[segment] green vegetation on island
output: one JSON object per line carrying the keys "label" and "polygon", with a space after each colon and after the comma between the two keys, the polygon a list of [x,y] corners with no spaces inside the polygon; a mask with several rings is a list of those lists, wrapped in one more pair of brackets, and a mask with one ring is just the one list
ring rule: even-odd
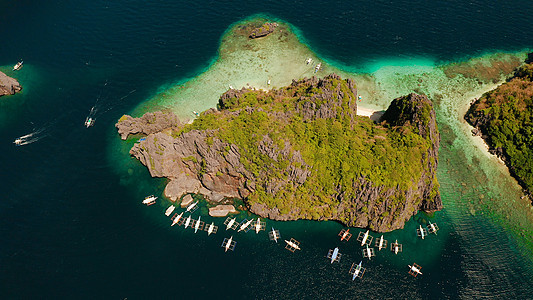
{"label": "green vegetation on island", "polygon": [[466,120],[476,128],[473,132],[477,134],[481,134],[489,146],[491,152],[502,158],[506,163],[511,173],[530,195],[533,191],[533,73],[533,62],[517,68],[514,77],[494,90],[486,93],[474,102],[465,116]]}

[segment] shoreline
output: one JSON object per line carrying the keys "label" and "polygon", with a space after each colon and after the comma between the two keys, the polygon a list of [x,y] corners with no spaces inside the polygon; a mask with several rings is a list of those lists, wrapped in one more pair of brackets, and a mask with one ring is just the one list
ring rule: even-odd
{"label": "shoreline", "polygon": [[[309,57],[322,62],[322,70],[316,75],[320,76],[334,72],[345,78],[355,79],[359,95],[363,96],[363,102],[358,104],[358,114],[368,116],[386,108],[394,98],[413,92],[426,94],[435,102],[436,106],[438,122],[449,124],[456,137],[451,146],[466,142],[466,149],[456,150],[452,146],[451,151],[460,151],[466,158],[468,165],[472,164],[472,159],[482,157],[478,172],[492,174],[495,165],[499,165],[497,173],[509,178],[498,179],[498,183],[491,183],[488,189],[496,193],[509,182],[510,175],[501,169],[506,166],[488,159],[492,155],[478,146],[480,142],[472,138],[470,130],[459,123],[465,123],[458,107],[468,107],[468,103],[475,97],[470,95],[479,95],[491,85],[486,82],[485,78],[494,74],[485,74],[487,67],[478,67],[487,61],[492,67],[487,68],[499,75],[507,70],[499,65],[504,62],[524,56],[524,52],[508,53],[492,53],[463,62],[434,66],[382,66],[370,74],[359,74],[347,72],[330,65],[311,50],[308,45],[302,43],[294,33],[289,30],[291,25],[277,19],[283,30],[283,36],[278,31],[268,37],[254,40],[257,44],[251,45],[235,35],[237,26],[251,20],[236,22],[224,33],[214,62],[202,73],[176,86],[168,87],[141,104],[131,113],[140,117],[144,112],[162,109],[169,109],[177,113],[180,119],[193,121],[194,117],[192,111],[203,111],[216,105],[219,96],[231,86],[239,88],[249,86],[264,87],[268,79],[267,74],[282,74],[286,75],[282,81],[272,80],[272,87],[278,87],[284,79],[287,84],[292,80],[307,75],[314,75],[311,68],[305,72],[298,73],[288,67],[299,61],[299,67],[305,66],[305,59]],[[494,213],[504,215],[509,214],[504,205],[495,205]],[[261,56],[267,48],[273,57]],[[287,58],[290,64],[284,65],[284,60],[278,57]],[[250,59],[254,62],[265,62],[265,65],[250,63]],[[280,55],[288,48],[292,48],[290,52]],[[239,50],[237,46],[242,46],[245,50]],[[503,224],[510,222],[502,218]],[[497,179],[489,177],[490,182]],[[289,70],[286,74],[281,70]],[[514,195],[516,187],[512,187]],[[463,69],[457,70],[457,65]],[[282,40],[279,44],[273,43]],[[235,41],[242,43],[229,43]]]}

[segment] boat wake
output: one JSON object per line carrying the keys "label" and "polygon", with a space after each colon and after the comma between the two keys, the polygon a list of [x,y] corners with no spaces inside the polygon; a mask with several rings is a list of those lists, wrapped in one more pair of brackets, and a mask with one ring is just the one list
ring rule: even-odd
{"label": "boat wake", "polygon": [[28,134],[22,136],[15,139],[13,143],[18,146],[20,146],[30,144],[36,142],[45,137],[48,135],[48,130],[49,126],[44,126]]}
{"label": "boat wake", "polygon": [[[136,88],[119,99],[115,101],[107,102],[103,102],[108,99],[106,97],[102,98],[102,93],[100,92],[94,104],[91,108],[87,117],[86,116],[85,125],[87,128],[93,126],[95,121],[97,117],[99,117],[103,114],[111,110],[123,100],[135,92],[136,92]],[[108,83],[107,80],[103,87],[107,86]]]}

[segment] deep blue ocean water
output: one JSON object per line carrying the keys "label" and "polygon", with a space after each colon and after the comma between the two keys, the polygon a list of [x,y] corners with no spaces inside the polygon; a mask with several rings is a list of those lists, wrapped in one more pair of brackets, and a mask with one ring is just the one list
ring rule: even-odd
{"label": "deep blue ocean water", "polygon": [[[446,209],[431,219],[439,222],[442,231],[423,242],[411,236],[418,223],[429,218],[420,213],[401,231],[386,234],[386,238],[403,240],[405,249],[420,249],[397,257],[387,252],[370,262],[364,261],[368,269],[363,280],[351,282],[348,272],[350,264],[361,259],[360,248],[354,243],[339,244],[336,234],[343,226],[333,222],[268,222],[267,226],[279,228],[284,238],[295,237],[302,242],[303,252],[293,254],[268,241],[265,234],[234,234],[238,244],[235,252],[225,254],[220,247],[223,233],[208,237],[168,226],[163,203],[146,208],[139,203],[146,194],[162,194],[164,180],[150,178],[148,172],[139,164],[133,180],[117,171],[109,146],[118,136],[113,128],[116,120],[153,95],[163,85],[194,76],[206,68],[216,56],[221,36],[232,23],[259,13],[282,19],[294,25],[310,48],[337,65],[360,70],[387,60],[427,58],[437,62],[454,61],[499,50],[514,51],[532,47],[533,37],[533,3],[528,1],[250,1],[242,2],[208,1],[201,3],[178,1],[0,1],[0,61],[1,71],[18,78],[25,88],[22,94],[0,98],[0,187],[0,296],[5,299],[28,298],[234,298],[434,298],[531,298],[533,277],[530,261],[519,252],[515,243],[505,230],[477,215],[459,220],[454,212],[456,190],[445,184],[447,177],[440,178]],[[42,139],[23,147],[14,147],[12,139],[42,128]],[[345,254],[340,263],[332,266],[324,257],[329,249],[336,246]],[[100,108],[95,126],[87,130],[82,124],[94,103]],[[406,265],[414,261],[423,266],[424,275],[415,279],[407,275]],[[9,68],[22,58],[26,63],[20,72],[12,73]],[[499,245],[497,251],[485,248],[483,242]]]}

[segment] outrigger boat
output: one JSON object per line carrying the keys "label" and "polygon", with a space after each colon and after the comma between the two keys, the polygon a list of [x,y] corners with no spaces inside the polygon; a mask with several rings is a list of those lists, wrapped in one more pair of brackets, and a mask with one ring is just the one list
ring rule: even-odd
{"label": "outrigger boat", "polygon": [[367,244],[366,247],[366,249],[363,249],[362,253],[363,255],[363,257],[368,258],[370,261],[372,256],[375,256],[374,248],[369,248]]}
{"label": "outrigger boat", "polygon": [[420,266],[415,263],[412,264],[414,265],[409,265],[407,266],[411,269],[407,272],[411,275],[415,277],[420,274],[421,275],[422,275],[421,268],[421,266]]}
{"label": "outrigger boat", "polygon": [[333,262],[340,262],[340,257],[341,259],[342,254],[339,253],[339,248],[337,247],[334,249],[330,249],[328,253],[327,258],[331,259],[330,260],[330,263],[333,264]]}
{"label": "outrigger boat", "polygon": [[238,223],[236,222],[236,218],[233,218],[229,217],[225,220],[224,224],[226,225],[226,230],[231,229],[235,230],[238,226]]}
{"label": "outrigger boat", "polygon": [[397,240],[393,243],[391,243],[391,248],[390,246],[391,251],[395,253],[395,254],[399,254],[398,253],[403,251],[403,246],[397,242]]}
{"label": "outrigger boat", "polygon": [[169,215],[175,210],[175,206],[174,205],[170,205],[172,206],[169,206],[165,212],[166,217],[167,216],[171,216]]}
{"label": "outrigger boat", "polygon": [[427,232],[425,228],[423,228],[420,224],[419,227],[417,230],[417,235],[421,237],[423,240],[424,238],[427,234]]}
{"label": "outrigger boat", "polygon": [[277,243],[277,241],[280,237],[280,233],[279,230],[275,230],[272,226],[272,230],[269,233],[269,238]]}
{"label": "outrigger boat", "polygon": [[19,62],[15,65],[14,64],[13,71],[17,71],[21,69],[23,65],[23,61],[22,60]]}
{"label": "outrigger boat", "polygon": [[352,280],[355,280],[356,277],[362,278],[366,270],[366,268],[363,268],[362,265],[362,261],[359,261],[361,262],[357,265],[354,264],[356,263],[353,263],[350,269],[349,273],[353,275]]}
{"label": "outrigger boat", "polygon": [[91,118],[92,117],[87,117],[85,123],[86,128],[88,128],[94,125],[95,119]]}
{"label": "outrigger boat", "polygon": [[290,241],[285,240],[285,241],[287,244],[285,248],[286,249],[294,253],[296,249],[297,250],[301,250],[300,246],[299,248],[300,243],[301,242],[299,242],[293,238],[291,238]]}
{"label": "outrigger boat", "polygon": [[253,219],[249,220],[245,219],[240,223],[240,226],[238,230],[238,232],[243,231],[247,232],[249,231],[249,227],[250,225],[253,221]]}
{"label": "outrigger boat", "polygon": [[198,230],[203,230],[205,223],[202,221],[200,221],[201,215],[200,217],[199,215],[198,220],[193,220],[191,221],[192,223],[191,227],[194,228],[194,233],[197,233]]}
{"label": "outrigger boat", "polygon": [[218,230],[218,226],[214,225],[213,221],[209,226],[206,226],[204,230],[207,231],[208,236],[213,233],[216,234],[217,230]]}
{"label": "outrigger boat", "polygon": [[195,202],[190,204],[186,209],[187,212],[189,212],[193,213],[198,207],[198,201]]}
{"label": "outrigger boat", "polygon": [[353,234],[349,233],[349,229],[342,229],[338,235],[338,236],[342,237],[340,239],[341,241],[346,240],[344,241],[349,241],[352,236],[352,235]]}
{"label": "outrigger boat", "polygon": [[306,64],[310,64],[312,62],[312,58],[308,58],[306,61]]}
{"label": "outrigger boat", "polygon": [[437,232],[439,229],[439,228],[436,223],[433,223],[429,222],[429,225],[427,227],[429,233],[432,233],[437,234]]}
{"label": "outrigger boat", "polygon": [[360,231],[357,240],[361,242],[361,246],[368,245],[372,242],[373,238],[373,237],[369,235],[369,231],[368,229],[365,233],[361,232]]}
{"label": "outrigger boat", "polygon": [[[182,220],[183,212],[182,212],[178,215],[176,212],[172,218],[172,222],[171,226],[174,226],[176,224],[181,220]],[[180,224],[179,224],[177,225],[182,225]]]}
{"label": "outrigger boat", "polygon": [[156,203],[156,199],[159,198],[154,196],[155,195],[151,195],[146,197],[145,198],[142,202],[144,204],[148,206],[152,205]]}
{"label": "outrigger boat", "polygon": [[376,239],[375,246],[378,247],[379,252],[382,248],[383,249],[387,247],[387,240],[384,240],[383,235],[378,239],[377,240]]}
{"label": "outrigger boat", "polygon": [[236,245],[236,241],[233,241],[233,237],[232,236],[228,239],[229,238],[225,238],[221,246],[222,247],[226,250],[224,251],[227,252],[229,250],[234,251],[235,245]]}
{"label": "outrigger boat", "polygon": [[23,139],[21,138],[16,138],[14,142],[12,142],[18,146],[22,145]]}
{"label": "outrigger boat", "polygon": [[184,223],[184,227],[185,229],[190,225],[191,221],[191,215],[190,215],[185,219]]}
{"label": "outrigger boat", "polygon": [[256,234],[258,234],[260,230],[265,230],[266,222],[260,220],[260,218],[258,218],[256,223],[253,225],[255,229]]}

